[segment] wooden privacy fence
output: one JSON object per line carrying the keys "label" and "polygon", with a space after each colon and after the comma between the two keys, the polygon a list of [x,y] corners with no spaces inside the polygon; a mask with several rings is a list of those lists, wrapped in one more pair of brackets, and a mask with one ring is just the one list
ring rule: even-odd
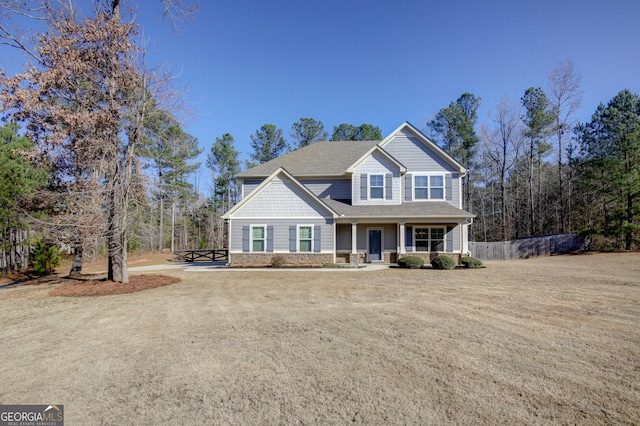
{"label": "wooden privacy fence", "polygon": [[584,238],[572,233],[559,234],[522,238],[517,240],[497,242],[469,242],[469,246],[472,256],[481,260],[500,260],[523,259],[532,257],[566,253],[583,249],[585,243]]}

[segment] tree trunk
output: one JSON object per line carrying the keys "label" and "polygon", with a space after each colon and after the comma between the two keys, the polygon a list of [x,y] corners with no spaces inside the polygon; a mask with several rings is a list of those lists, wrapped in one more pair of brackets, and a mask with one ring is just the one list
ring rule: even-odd
{"label": "tree trunk", "polygon": [[74,256],[73,261],[69,275],[77,275],[81,274],[83,265],[83,246],[82,241],[76,241],[73,246]]}
{"label": "tree trunk", "polygon": [[164,209],[164,204],[163,202],[164,196],[163,192],[162,177],[160,173],[160,188],[159,211],[160,209],[159,216],[159,231],[158,233],[159,237],[158,248],[160,252],[164,249],[163,229],[164,225],[163,221],[164,217],[163,213]]}

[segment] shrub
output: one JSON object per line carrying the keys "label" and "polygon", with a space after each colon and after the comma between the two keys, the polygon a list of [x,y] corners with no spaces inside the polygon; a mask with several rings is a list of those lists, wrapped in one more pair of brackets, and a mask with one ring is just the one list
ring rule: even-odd
{"label": "shrub", "polygon": [[462,257],[461,262],[466,268],[480,268],[483,266],[483,262],[480,260],[469,256],[466,256]]}
{"label": "shrub", "polygon": [[60,249],[57,245],[50,244],[43,241],[37,241],[33,249],[33,268],[35,273],[44,275],[51,274],[60,263],[61,262]]}
{"label": "shrub", "polygon": [[431,262],[431,266],[435,269],[449,270],[455,268],[456,264],[456,261],[450,257],[446,256],[436,256]]}
{"label": "shrub", "polygon": [[399,266],[399,267],[404,268],[416,269],[420,268],[424,265],[424,261],[422,258],[414,256],[407,256],[400,258],[397,262]]}
{"label": "shrub", "polygon": [[286,262],[286,260],[284,256],[280,255],[276,255],[271,258],[271,267],[276,268],[281,268],[285,266]]}

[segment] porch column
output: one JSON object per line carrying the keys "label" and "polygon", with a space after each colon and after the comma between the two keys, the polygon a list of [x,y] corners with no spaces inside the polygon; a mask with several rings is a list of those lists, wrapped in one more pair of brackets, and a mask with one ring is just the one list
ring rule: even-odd
{"label": "porch column", "polygon": [[[405,224],[406,223],[403,222],[399,223],[399,247],[398,254],[400,255],[405,254]],[[400,257],[399,255],[398,258]]]}
{"label": "porch column", "polygon": [[351,228],[351,249],[350,260],[349,264],[356,265],[360,262],[359,261],[357,253],[357,223],[353,222],[352,221]]}
{"label": "porch column", "polygon": [[352,236],[351,247],[351,253],[353,254],[357,254],[357,223],[352,223],[351,238]]}

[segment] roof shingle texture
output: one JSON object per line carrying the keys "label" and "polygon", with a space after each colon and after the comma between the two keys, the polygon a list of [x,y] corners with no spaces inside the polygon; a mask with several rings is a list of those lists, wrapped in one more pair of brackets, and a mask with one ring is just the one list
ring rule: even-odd
{"label": "roof shingle texture", "polygon": [[444,201],[440,202],[436,201],[406,203],[399,205],[380,205],[372,206],[368,205],[356,206],[351,205],[349,201],[344,201],[324,198],[320,200],[341,216],[348,218],[362,218],[366,217],[375,218],[412,218],[431,219],[450,218],[463,219],[476,217],[475,215],[460,209]]}
{"label": "roof shingle texture", "polygon": [[239,173],[236,177],[245,179],[250,178],[262,178],[267,177],[281,167],[295,177],[325,176],[343,176],[346,170],[380,141],[337,141],[325,142],[314,142],[307,146]]}

